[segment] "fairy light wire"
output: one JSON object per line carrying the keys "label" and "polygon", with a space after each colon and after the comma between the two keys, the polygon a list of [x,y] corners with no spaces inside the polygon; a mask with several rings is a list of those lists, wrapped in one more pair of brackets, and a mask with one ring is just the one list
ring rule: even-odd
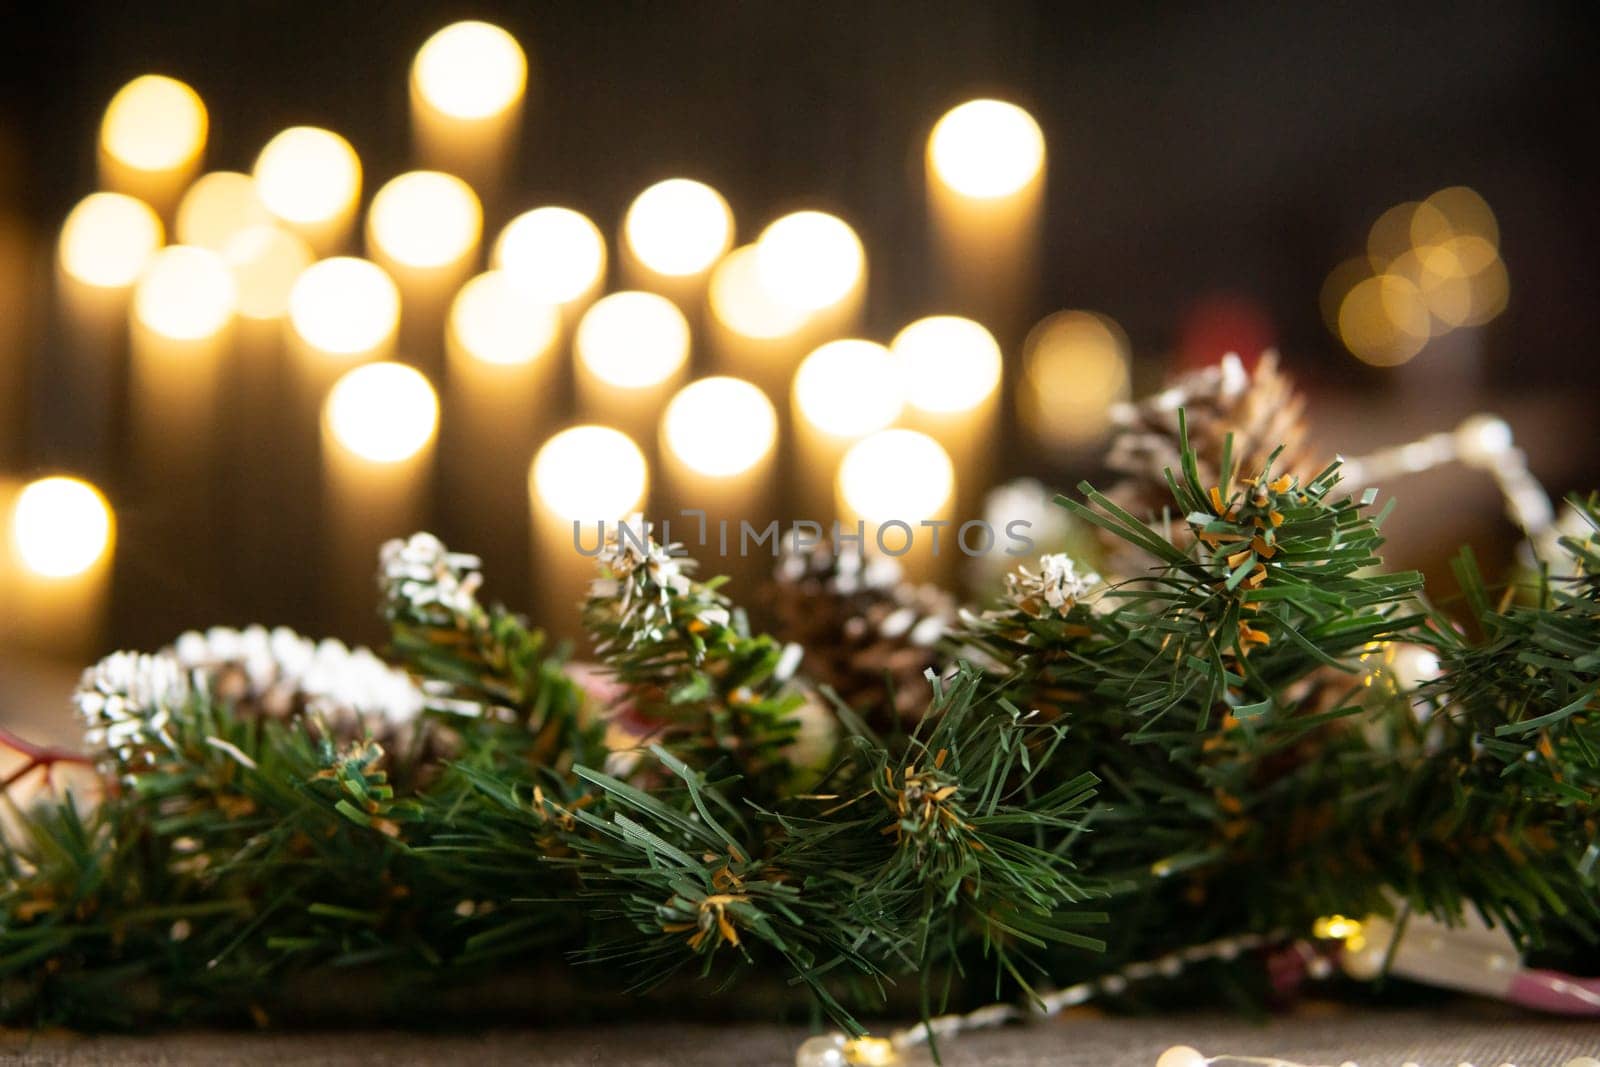
{"label": "fairy light wire", "polygon": [[1555,513],[1548,493],[1529,468],[1525,452],[1515,446],[1509,425],[1495,416],[1475,415],[1463,421],[1455,430],[1433,433],[1410,442],[1380,448],[1364,456],[1344,460],[1344,478],[1349,484],[1381,482],[1391,478],[1430,471],[1454,462],[1489,473],[1504,500],[1507,514],[1532,543],[1542,548],[1550,542],[1555,525]]}

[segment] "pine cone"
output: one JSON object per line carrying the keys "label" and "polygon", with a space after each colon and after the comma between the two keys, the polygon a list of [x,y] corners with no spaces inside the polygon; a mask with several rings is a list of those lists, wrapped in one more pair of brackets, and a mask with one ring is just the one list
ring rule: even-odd
{"label": "pine cone", "polygon": [[[1224,446],[1231,433],[1234,474],[1247,477],[1260,473],[1274,450],[1283,445],[1273,472],[1310,476],[1303,397],[1279,368],[1277,352],[1264,352],[1253,371],[1247,371],[1236,354],[1226,355],[1220,364],[1188,374],[1163,391],[1135,404],[1119,405],[1113,412],[1115,431],[1106,466],[1122,476],[1107,493],[1113,501],[1142,519],[1156,523],[1174,504],[1165,471],[1181,469],[1178,411],[1183,408],[1201,479],[1209,485],[1218,483]],[[1146,572],[1153,562],[1147,554],[1111,534],[1099,531],[1108,572],[1130,576]],[[1170,533],[1181,547],[1188,533],[1178,522]]]}
{"label": "pine cone", "polygon": [[183,634],[171,649],[185,669],[202,671],[212,694],[229,704],[237,716],[302,721],[314,738],[325,732],[337,747],[370,738],[385,749],[387,769],[398,788],[408,789],[427,784],[457,752],[459,744],[455,733],[422,715],[422,693],[405,673],[392,667],[365,648],[348,648],[337,640],[312,641],[288,629],[253,626],[242,631],[221,627]]}
{"label": "pine cone", "polygon": [[229,706],[237,717],[302,722],[314,738],[326,735],[338,746],[369,738],[384,747],[389,771],[400,789],[414,789],[428,782],[455,753],[459,743],[452,732],[422,716],[423,696],[407,675],[385,664],[367,649],[350,649],[336,641],[314,642],[287,629],[254,626],[242,631],[223,627],[183,634],[172,647],[152,655],[117,653],[86,671],[75,700],[87,728],[86,741],[107,765],[133,774],[159,760],[161,751],[174,745],[167,724],[197,686]]}
{"label": "pine cone", "polygon": [[889,557],[864,557],[858,552],[835,553],[825,544],[807,553],[787,549],[776,570],[774,605],[777,636],[805,648],[801,669],[814,683],[832,688],[843,701],[875,727],[917,720],[927,709],[932,693],[925,672],[942,666],[937,644],[958,617],[955,599],[934,586],[905,583],[899,565]]}
{"label": "pine cone", "polygon": [[1315,472],[1302,469],[1308,460],[1303,397],[1279,368],[1278,354],[1270,350],[1262,355],[1253,372],[1246,370],[1236,354],[1227,354],[1219,365],[1188,374],[1167,389],[1136,404],[1122,404],[1112,413],[1116,432],[1107,461],[1108,468],[1123,476],[1107,495],[1141,518],[1154,518],[1173,503],[1164,471],[1180,469],[1179,408],[1186,413],[1190,444],[1195,450],[1202,479],[1213,484],[1218,478],[1225,441],[1231,432],[1235,473],[1248,477],[1261,472],[1274,449],[1284,445],[1273,472],[1306,476]]}

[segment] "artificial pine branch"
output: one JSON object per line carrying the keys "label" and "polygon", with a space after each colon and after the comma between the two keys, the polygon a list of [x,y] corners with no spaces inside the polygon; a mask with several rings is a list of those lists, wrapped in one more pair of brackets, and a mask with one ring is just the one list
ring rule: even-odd
{"label": "artificial pine branch", "polygon": [[[1309,478],[1277,471],[1278,454],[1240,471],[1227,438],[1211,468],[1186,441],[1166,484],[1180,529],[1156,528],[1090,487],[1069,509],[1156,564],[1133,580],[1087,574],[1060,556],[1014,574],[1000,604],[967,617],[948,647],[953,673],[928,676],[930,701],[913,730],[879,738],[847,702],[833,713],[800,667],[803,651],[750,630],[742,613],[670,548],[619,530],[585,610],[608,686],[589,684],[516,615],[479,603],[477,562],[423,536],[385,548],[382,582],[395,653],[413,680],[339,647],[228,631],[151,657],[115,656],[87,673],[78,701],[104,778],[98,799],[46,798],[17,816],[0,858],[0,1018],[95,1025],[276,1016],[286,981],[335,969],[377,968],[396,991],[447,987],[557,959],[625,965],[630,989],[693,973],[733,990],[743,976],[779,969],[848,1029],[899,982],[920,985],[928,1013],[964,996],[953,977],[1024,992],[1232,933],[1309,930],[1316,916],[1409,908],[1448,919],[1473,907],[1530,943],[1571,948],[1600,929],[1594,890],[1600,543],[1572,537],[1533,605],[1500,604],[1467,563],[1461,573],[1480,636],[1464,636],[1420,600],[1416,575],[1383,573],[1371,495],[1346,496],[1333,466]],[[1386,672],[1390,650],[1416,644],[1438,652],[1446,673],[1420,686]],[[316,688],[322,649],[360,685]],[[413,742],[423,727],[448,733],[450,748],[423,757]],[[802,726],[819,720],[829,744],[802,758]]]}

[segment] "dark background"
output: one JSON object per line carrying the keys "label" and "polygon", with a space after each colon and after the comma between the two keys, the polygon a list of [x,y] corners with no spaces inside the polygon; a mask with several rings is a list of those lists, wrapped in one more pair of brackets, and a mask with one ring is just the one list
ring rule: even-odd
{"label": "dark background", "polygon": [[[729,197],[744,242],[776,215],[803,205],[832,209],[859,228],[872,264],[866,335],[882,341],[912,317],[942,309],[927,255],[921,157],[929,127],[947,108],[974,95],[1000,95],[1027,106],[1044,128],[1050,151],[1043,260],[1033,309],[1089,308],[1117,319],[1132,340],[1140,389],[1156,385],[1176,359],[1219,355],[1193,327],[1195,308],[1240,304],[1313,393],[1321,435],[1350,453],[1443,427],[1478,406],[1506,410],[1552,491],[1592,487],[1600,474],[1600,437],[1592,429],[1600,217],[1591,151],[1600,83],[1588,4],[1419,4],[733,3],[400,3],[240,0],[231,3],[0,4],[0,226],[15,254],[0,290],[0,473],[20,475],[70,464],[72,429],[60,427],[47,382],[58,338],[49,292],[50,247],[65,212],[94,186],[94,144],[100,114],[115,89],[142,72],[170,73],[198,89],[212,116],[206,169],[247,169],[261,145],[287,124],[321,124],[345,134],[363,157],[365,195],[410,165],[406,78],[413,51],[434,30],[461,17],[484,17],[509,29],[529,51],[531,75],[523,143],[507,215],[552,200],[585,210],[612,235],[629,199],[651,181],[678,174],[705,179]],[[1317,296],[1330,269],[1361,251],[1369,225],[1387,207],[1454,183],[1475,187],[1496,210],[1512,285],[1509,309],[1482,331],[1482,355],[1453,391],[1406,390],[1404,375],[1359,364],[1323,326]],[[266,617],[316,628],[307,597],[280,582],[276,599],[218,591],[168,613],[118,602],[112,643],[161,644],[173,626]],[[1491,487],[1459,475],[1419,494],[1440,525],[1404,549],[1433,573],[1461,537],[1481,538],[1503,558],[1512,539]],[[1064,481],[1095,472],[1093,460],[1046,456],[1012,433],[1005,467]],[[1412,364],[1453,359],[1451,344],[1436,343]],[[194,547],[226,557],[227,545]],[[485,219],[491,236],[506,216]]]}

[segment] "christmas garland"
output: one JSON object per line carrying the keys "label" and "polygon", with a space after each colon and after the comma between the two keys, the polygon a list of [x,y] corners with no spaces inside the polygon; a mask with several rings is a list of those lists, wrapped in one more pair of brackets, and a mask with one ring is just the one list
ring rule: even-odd
{"label": "christmas garland", "polygon": [[[1341,952],[1354,973],[1431,975],[1395,931],[1424,924],[1572,962],[1600,932],[1596,803],[1600,780],[1600,507],[1574,500],[1578,522],[1525,584],[1493,592],[1463,552],[1454,615],[1425,601],[1419,574],[1384,572],[1375,494],[1344,487],[1338,463],[1308,467],[1294,397],[1269,362],[1252,377],[1232,363],[1122,414],[1115,488],[1060,499],[1122,576],[1102,577],[1063,553],[1014,571],[992,605],[958,614],[945,597],[884,580],[881,561],[795,555],[780,565],[776,617],[807,644],[762,631],[676,548],[613,530],[583,616],[597,660],[580,666],[515,614],[481,599],[478,563],[423,533],[383,548],[380,587],[392,634],[387,658],[261,628],[188,635],[156,655],[117,654],[86,672],[76,701],[99,788],[44,794],[10,813],[0,890],[0,1021],[93,1027],[283,1018],[296,990],[330,975],[376,974],[379,1003],[394,1007],[552,967],[612,1005],[665,982],[698,979],[721,1003],[751,998],[754,978],[775,974],[855,1040],[823,1038],[805,1062],[870,1062],[905,1044],[1098,996],[1153,995],[1181,971],[1237,1000],[1271,999],[1287,953],[1314,975]],[[875,1045],[858,1020],[890,1009],[922,1015],[923,1026]],[[13,779],[73,757],[16,743],[34,757]],[[987,1015],[946,1015],[999,997]]]}

